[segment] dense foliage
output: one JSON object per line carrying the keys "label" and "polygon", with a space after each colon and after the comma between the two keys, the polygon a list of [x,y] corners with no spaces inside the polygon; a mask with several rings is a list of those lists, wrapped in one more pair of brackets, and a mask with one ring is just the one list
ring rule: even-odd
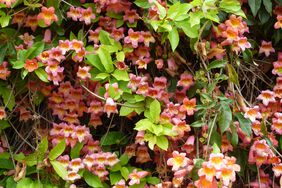
{"label": "dense foliage", "polygon": [[155,188],[186,187],[208,188],[225,187],[282,187],[282,181],[282,38],[282,0],[274,0],[100,0],[0,0],[0,185],[7,188],[54,187],[74,187]]}

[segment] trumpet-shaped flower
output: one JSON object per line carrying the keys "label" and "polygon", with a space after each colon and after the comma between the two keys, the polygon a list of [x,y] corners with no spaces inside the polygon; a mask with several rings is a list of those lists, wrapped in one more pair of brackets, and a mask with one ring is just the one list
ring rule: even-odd
{"label": "trumpet-shaped flower", "polygon": [[262,100],[262,101],[265,106],[269,106],[267,105],[271,102],[275,102],[276,101],[275,98],[274,92],[269,90],[264,90],[266,91],[262,91],[261,93],[257,98],[257,99]]}
{"label": "trumpet-shaped flower", "polygon": [[140,180],[145,177],[150,173],[146,171],[139,171],[138,173],[137,169],[134,169],[132,173],[129,174],[128,178],[130,179],[129,184],[130,185],[140,184]]}
{"label": "trumpet-shaped flower", "polygon": [[172,166],[172,170],[175,171],[180,170],[178,169],[185,168],[188,164],[190,159],[186,157],[186,153],[180,153],[177,151],[173,151],[172,156],[172,158],[169,158],[167,162],[168,167],[169,166]]}
{"label": "trumpet-shaped flower", "polygon": [[27,59],[24,65],[24,67],[28,72],[32,72],[36,70],[36,68],[37,70],[39,66],[37,60],[36,59],[32,59],[32,60]]}
{"label": "trumpet-shaped flower", "polygon": [[55,15],[55,11],[54,7],[48,7],[50,8],[44,7],[42,7],[41,10],[42,11],[38,14],[37,19],[39,20],[43,20],[44,22],[47,26],[51,25],[53,21],[57,22],[58,20],[56,13]]}
{"label": "trumpet-shaped flower", "polygon": [[269,56],[271,52],[274,53],[275,51],[275,50],[272,46],[272,42],[270,41],[271,42],[267,42],[263,40],[261,46],[259,50],[259,53],[264,53],[267,58]]}

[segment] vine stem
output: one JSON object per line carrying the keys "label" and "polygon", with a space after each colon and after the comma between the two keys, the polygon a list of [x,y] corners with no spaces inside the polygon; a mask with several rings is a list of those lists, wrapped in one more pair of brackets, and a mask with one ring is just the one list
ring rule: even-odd
{"label": "vine stem", "polygon": [[207,145],[206,156],[208,155],[208,149],[211,137],[211,134],[213,129],[215,125],[215,122],[217,118],[217,114],[216,114],[213,120],[211,128],[209,132]]}

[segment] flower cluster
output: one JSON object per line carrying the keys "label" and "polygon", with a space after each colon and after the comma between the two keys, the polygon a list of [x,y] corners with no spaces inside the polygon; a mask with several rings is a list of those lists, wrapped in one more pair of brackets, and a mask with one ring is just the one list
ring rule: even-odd
{"label": "flower cluster", "polygon": [[214,187],[218,186],[218,180],[222,181],[223,185],[227,187],[234,182],[235,182],[236,178],[236,172],[240,172],[240,166],[236,163],[236,159],[235,157],[231,157],[225,156],[220,153],[216,153],[218,154],[210,154],[209,161],[205,162],[203,162],[202,167],[198,172],[199,177],[201,178],[195,183],[196,187]]}

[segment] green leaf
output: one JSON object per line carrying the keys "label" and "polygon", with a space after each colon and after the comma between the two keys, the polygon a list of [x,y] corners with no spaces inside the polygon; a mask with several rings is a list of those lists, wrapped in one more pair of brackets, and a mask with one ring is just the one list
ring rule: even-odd
{"label": "green leaf", "polygon": [[237,0],[222,0],[219,5],[220,8],[229,13],[234,13],[238,12],[241,8],[240,2]]}
{"label": "green leaf", "polygon": [[228,104],[224,102],[221,102],[221,109],[218,119],[218,123],[222,134],[228,129],[232,120],[232,112]]}
{"label": "green leaf", "polygon": [[157,146],[163,150],[165,150],[166,151],[168,147],[168,140],[165,136],[161,135],[163,136],[157,136],[156,139],[157,137],[156,144]]}
{"label": "green leaf", "polygon": [[144,140],[148,142],[148,145],[151,150],[155,149],[154,148],[155,143],[156,145],[157,140],[156,136],[150,133],[146,133],[144,136]]}
{"label": "green leaf", "polygon": [[7,120],[0,120],[0,130],[3,130],[9,127],[10,127],[10,125]]}
{"label": "green leaf", "polygon": [[191,176],[194,181],[198,180],[199,179],[198,172],[199,169],[202,168],[202,164],[204,161],[203,159],[199,158],[197,159],[193,159],[195,160],[193,170],[192,168]]}
{"label": "green leaf", "polygon": [[252,124],[250,120],[245,118],[242,113],[239,112],[235,114],[235,116],[239,122],[240,126],[240,127],[245,134],[250,137],[252,133],[252,127],[251,129]]}
{"label": "green leaf", "polygon": [[220,150],[219,146],[215,143],[213,145],[213,149],[212,153],[217,154],[217,153],[221,153]]}
{"label": "green leaf", "polygon": [[67,176],[68,173],[66,169],[63,164],[57,161],[50,161],[50,162],[54,169],[57,174],[58,175],[63,179],[65,180]]}
{"label": "green leaf", "polygon": [[148,0],[135,0],[134,3],[135,4],[139,7],[144,8],[142,9],[147,9],[151,7],[153,5],[149,3]]}
{"label": "green leaf", "polygon": [[103,187],[102,183],[98,176],[94,175],[90,172],[86,170],[85,172],[84,170],[83,176],[85,180],[88,185],[94,188]]}
{"label": "green leaf", "polygon": [[108,73],[111,73],[114,69],[114,68],[111,56],[109,52],[101,46],[98,50],[97,53],[105,69]]}
{"label": "green leaf", "polygon": [[125,59],[125,54],[122,50],[121,52],[117,52],[116,55],[117,61],[123,62]]}
{"label": "green leaf", "polygon": [[234,68],[231,64],[227,63],[229,64],[226,64],[228,72],[228,76],[231,82],[232,82],[237,85],[239,85],[238,75]]}
{"label": "green leaf", "polygon": [[208,64],[207,69],[210,70],[216,68],[221,68],[225,67],[225,66],[227,62],[227,60],[216,60],[212,61],[212,62]]}
{"label": "green leaf", "polygon": [[111,75],[107,73],[100,73],[98,74],[93,78],[96,80],[103,80],[109,77]]}
{"label": "green leaf", "polygon": [[128,74],[129,73],[125,70],[121,70],[117,69],[112,73],[113,78],[114,77],[119,81],[129,81],[130,80]]}
{"label": "green leaf", "polygon": [[48,148],[48,141],[47,137],[44,137],[39,144],[37,149],[38,153],[41,153],[39,154],[44,155],[46,152]]}
{"label": "green leaf", "polygon": [[136,124],[135,128],[134,129],[138,131],[146,130],[150,130],[152,133],[153,129],[152,127],[155,125],[148,119],[141,119],[143,120],[139,120]]}
{"label": "green leaf", "polygon": [[176,21],[180,21],[185,19],[185,16],[188,16],[187,13],[192,7],[192,5],[187,3],[182,3],[178,2],[174,4],[168,9],[167,18],[169,18]]}
{"label": "green leaf", "polygon": [[194,12],[190,12],[189,14],[190,18],[189,19],[191,26],[192,27],[196,25],[200,25],[200,23],[201,19],[205,16],[204,15],[202,11],[198,11]]}
{"label": "green leaf", "polygon": [[28,49],[24,55],[23,60],[24,62],[27,59],[32,59],[38,56],[44,49],[44,47],[45,43],[41,41],[39,42],[37,42],[33,44],[31,48]]}
{"label": "green leaf", "polygon": [[35,70],[35,73],[39,78],[41,80],[44,82],[49,82],[48,77],[48,75],[43,68],[39,68]]}
{"label": "green leaf", "polygon": [[182,29],[186,36],[188,36],[190,38],[197,38],[199,34],[200,24],[195,25],[192,27],[190,22],[189,19],[187,19],[182,21],[176,22],[174,22],[178,28]]}
{"label": "green leaf", "polygon": [[9,159],[0,159],[0,168],[3,169],[10,169],[8,170],[14,169],[14,167],[13,162]]}
{"label": "green leaf", "polygon": [[77,142],[75,146],[72,148],[71,149],[70,155],[72,159],[80,157],[80,152],[83,147],[83,143]]}
{"label": "green leaf", "polygon": [[[120,110],[119,111],[119,115],[122,116],[126,116],[133,112],[134,110],[134,108],[132,108],[125,106],[121,106]],[[130,103],[126,103],[124,104],[128,104]]]}
{"label": "green leaf", "polygon": [[4,87],[0,87],[0,95],[2,96],[4,104],[5,104],[5,108],[6,106],[11,112],[16,103],[15,102],[15,97],[13,93],[13,91],[10,87],[6,86],[2,86]]}
{"label": "green leaf", "polygon": [[254,17],[258,14],[257,13],[261,6],[262,2],[262,0],[248,0],[248,3],[250,7],[252,13]]}
{"label": "green leaf", "polygon": [[147,182],[148,183],[154,185],[159,184],[161,182],[159,178],[157,177],[148,177],[146,178]]}
{"label": "green leaf", "polygon": [[154,2],[160,12],[159,17],[160,19],[164,19],[166,15],[166,10],[161,4],[156,1]]}
{"label": "green leaf", "polygon": [[5,42],[4,44],[0,44],[0,52],[1,50],[0,57],[0,65],[1,65],[6,55],[6,53],[8,49],[8,46]]}
{"label": "green leaf", "polygon": [[205,125],[205,123],[201,121],[196,121],[191,124],[189,125],[192,127],[201,127]]}
{"label": "green leaf", "polygon": [[124,154],[122,155],[121,156],[119,159],[121,165],[123,166],[127,164],[130,158],[129,159],[128,155]]}
{"label": "green leaf", "polygon": [[113,185],[120,181],[122,178],[122,174],[121,176],[120,172],[110,172],[110,179],[111,185]]}
{"label": "green leaf", "polygon": [[104,72],[105,70],[105,69],[98,55],[94,54],[89,54],[85,55],[86,59],[86,63],[91,65],[98,69],[99,71]]}
{"label": "green leaf", "polygon": [[64,151],[66,147],[66,141],[64,140],[60,142],[50,151],[50,154],[49,152],[48,156],[50,160],[54,160],[61,155]]}
{"label": "green leaf", "polygon": [[172,51],[176,51],[175,50],[179,43],[179,35],[176,27],[172,27],[174,28],[168,33],[168,38],[170,42],[172,50]]}
{"label": "green leaf", "polygon": [[126,180],[128,180],[129,172],[128,168],[126,167],[122,167],[120,170],[122,177]]}
{"label": "green leaf", "polygon": [[118,144],[124,139],[125,139],[125,135],[121,132],[117,131],[111,131],[113,132],[109,132],[102,136],[100,143],[101,143],[101,146],[107,146],[111,145]]}
{"label": "green leaf", "polygon": [[149,107],[150,112],[150,116],[152,121],[156,123],[160,120],[159,119],[161,111],[161,106],[159,101],[155,99],[150,105],[150,109]]}
{"label": "green leaf", "polygon": [[263,0],[263,3],[265,8],[270,15],[272,15],[272,9],[273,11],[272,6],[272,1],[270,0]]}
{"label": "green leaf", "polygon": [[33,185],[33,181],[29,178],[24,178],[20,180],[17,184],[17,188],[33,188],[35,187],[31,185]]}
{"label": "green leaf", "polygon": [[6,16],[1,16],[0,19],[0,23],[2,28],[7,27],[9,24],[11,17],[10,15],[4,15]]}
{"label": "green leaf", "polygon": [[237,146],[238,142],[238,138],[239,140],[237,130],[234,124],[232,123],[230,127],[231,129],[231,143],[233,146]]}

